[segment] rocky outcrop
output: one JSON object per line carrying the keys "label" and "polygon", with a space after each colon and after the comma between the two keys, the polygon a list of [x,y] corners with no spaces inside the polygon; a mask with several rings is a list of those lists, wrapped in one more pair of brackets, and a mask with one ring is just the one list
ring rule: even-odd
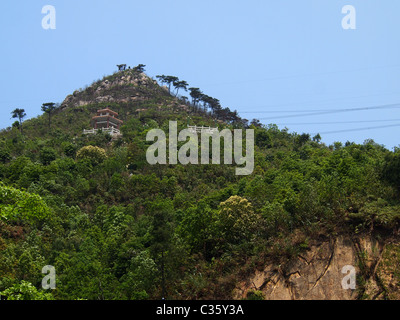
{"label": "rocky outcrop", "polygon": [[[153,93],[155,88],[159,88],[157,82],[143,73],[139,73],[132,70],[126,70],[114,74],[96,82],[84,90],[77,90],[72,95],[68,95],[62,103],[60,109],[64,109],[70,107],[77,107],[90,104],[97,103],[119,102],[124,103],[134,101],[141,101],[147,99],[146,89],[150,88],[154,89],[150,92]],[[160,89],[162,94],[166,94],[164,90]]]}
{"label": "rocky outcrop", "polygon": [[[373,299],[383,298],[387,292],[387,286],[382,280],[385,269],[379,268],[384,256],[385,246],[371,237],[357,238],[352,238],[344,236],[340,236],[335,239],[317,243],[311,244],[306,252],[284,264],[267,263],[263,270],[256,271],[247,281],[241,282],[234,291],[234,299],[246,298],[249,291],[254,290],[261,291],[266,300],[349,300],[362,298]],[[348,275],[344,266],[353,266],[356,273],[356,289],[344,288],[341,281]]]}

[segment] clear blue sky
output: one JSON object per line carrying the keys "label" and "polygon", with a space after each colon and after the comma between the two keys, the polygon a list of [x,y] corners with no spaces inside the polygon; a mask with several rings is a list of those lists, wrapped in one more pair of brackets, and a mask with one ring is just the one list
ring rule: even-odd
{"label": "clear blue sky", "polygon": [[[0,128],[12,125],[10,112],[17,107],[26,109],[27,118],[38,116],[43,102],[62,102],[66,95],[116,70],[116,64],[125,63],[132,66],[142,63],[146,65],[146,73],[153,77],[158,74],[174,75],[221,101],[222,105],[236,110],[246,119],[259,118],[264,124],[277,123],[280,128],[287,126],[290,132],[322,133],[323,142],[330,144],[335,141],[353,141],[360,143],[370,138],[390,149],[400,144],[400,105],[389,108],[370,109],[348,112],[322,114],[313,110],[353,109],[400,103],[400,40],[400,0],[287,0],[283,1],[255,0],[240,1],[236,0],[148,0],[144,1],[126,0],[62,0],[9,0],[0,2],[0,88]],[[349,4],[356,8],[357,30],[343,30],[342,25],[342,7]],[[48,4],[56,7],[56,30],[42,30],[42,7]],[[360,131],[342,132],[337,131],[382,126],[390,127]],[[314,115],[297,116],[308,112]]]}

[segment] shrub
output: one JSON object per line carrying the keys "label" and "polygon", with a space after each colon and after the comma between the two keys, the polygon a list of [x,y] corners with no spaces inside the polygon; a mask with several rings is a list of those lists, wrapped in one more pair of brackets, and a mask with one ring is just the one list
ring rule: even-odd
{"label": "shrub", "polygon": [[24,218],[30,220],[42,219],[46,217],[50,214],[50,210],[46,204],[40,196],[36,194],[33,194],[10,187],[4,185],[0,182],[0,219],[3,220],[15,219]]}
{"label": "shrub", "polygon": [[265,297],[262,291],[256,290],[249,290],[247,294],[247,300],[265,300]]}
{"label": "shrub", "polygon": [[218,234],[229,243],[235,243],[240,242],[243,240],[249,240],[260,223],[260,217],[254,211],[250,202],[246,199],[239,196],[233,196],[220,204],[220,209],[217,215],[217,221],[216,226]]}
{"label": "shrub", "polygon": [[77,160],[88,160],[94,165],[96,165],[102,163],[106,158],[106,154],[105,150],[99,147],[93,146],[86,146],[84,147],[83,147],[79,150],[78,151],[76,155]]}
{"label": "shrub", "polygon": [[71,143],[67,142],[63,142],[65,143],[62,143],[62,148],[64,153],[67,157],[74,158],[76,154],[76,149],[77,149],[75,145]]}
{"label": "shrub", "polygon": [[43,147],[40,152],[40,157],[39,155],[40,160],[44,165],[48,165],[49,164],[56,159],[56,152],[53,148],[49,147]]}
{"label": "shrub", "polygon": [[5,163],[9,161],[10,159],[11,161],[11,157],[10,152],[8,149],[2,149],[4,148],[0,149],[0,161],[1,163]]}
{"label": "shrub", "polygon": [[43,291],[40,291],[30,283],[26,281],[22,280],[20,283],[8,288],[0,293],[3,296],[8,300],[55,300],[51,293],[47,293]]}

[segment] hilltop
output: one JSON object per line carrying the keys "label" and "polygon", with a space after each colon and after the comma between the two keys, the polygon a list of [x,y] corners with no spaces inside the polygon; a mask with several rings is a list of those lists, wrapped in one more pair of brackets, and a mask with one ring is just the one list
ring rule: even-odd
{"label": "hilltop", "polygon": [[124,71],[114,73],[114,75],[106,77],[102,80],[96,82],[81,91],[77,90],[71,95],[67,96],[61,104],[60,109],[75,107],[98,103],[125,103],[152,100],[156,97],[163,98],[165,99],[170,96],[167,88],[159,86],[156,81],[151,79],[144,72],[136,72],[132,69]]}
{"label": "hilltop", "polygon": [[[108,107],[119,113],[120,119],[126,122],[134,118],[143,120],[150,119],[157,121],[175,116],[176,120],[180,120],[186,125],[211,126],[215,127],[219,124],[234,127],[244,127],[248,125],[248,120],[240,118],[236,111],[231,111],[228,107],[223,108],[217,99],[205,95],[197,88],[193,88],[197,94],[192,97],[192,102],[188,97],[174,94],[172,82],[167,86],[159,85],[157,81],[147,76],[142,69],[133,68],[116,72],[99,80],[95,81],[90,85],[75,91],[64,99],[51,114],[51,122],[48,126],[48,117],[47,113],[24,122],[25,137],[50,136],[54,130],[76,135],[80,135],[83,129],[89,129],[91,125],[90,120],[97,110]],[[12,127],[2,130],[3,135],[9,137]],[[179,78],[170,76],[176,80]]]}
{"label": "hilltop", "polygon": [[[197,88],[191,88],[191,100],[171,91],[172,76],[159,76],[160,84],[146,75],[139,67],[117,72],[71,94],[50,114],[44,114],[0,133],[0,294],[6,297],[12,297],[30,287],[28,298],[83,299],[243,299],[398,299],[400,246],[398,240],[400,212],[399,193],[399,151],[391,152],[370,140],[362,144],[349,143],[327,146],[308,134],[289,133],[272,124],[266,126],[255,120],[250,122],[219,103],[218,99],[205,95]],[[255,170],[250,176],[236,176],[233,165],[148,165],[145,155],[149,144],[145,138],[148,131],[154,128],[166,129],[170,120],[177,121],[180,129],[189,125],[214,126],[220,129],[251,128],[255,133]],[[123,122],[121,137],[114,139],[102,132],[85,136],[82,130],[91,128],[90,120],[97,110],[106,107],[116,111]],[[41,270],[45,265],[55,266],[57,274],[57,290],[45,293],[40,287],[42,277]],[[348,291],[341,288],[342,267],[352,265],[357,272],[357,287]]]}

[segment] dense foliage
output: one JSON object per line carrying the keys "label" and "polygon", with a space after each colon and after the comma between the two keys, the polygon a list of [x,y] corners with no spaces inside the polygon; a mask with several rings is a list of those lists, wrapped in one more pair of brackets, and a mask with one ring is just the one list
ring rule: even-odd
{"label": "dense foliage", "polygon": [[[255,169],[251,176],[236,176],[234,165],[148,165],[145,156],[147,147],[146,134],[152,128],[168,129],[168,120],[177,120],[181,129],[186,127],[188,120],[197,125],[215,125],[215,118],[206,111],[178,109],[170,102],[177,98],[169,96],[163,98],[155,94],[154,99],[133,103],[111,103],[111,108],[119,112],[125,123],[121,129],[123,136],[113,140],[108,134],[82,135],[82,129],[89,128],[91,114],[105,105],[97,103],[79,107],[52,111],[51,126],[47,114],[23,123],[23,132],[17,126],[4,131],[0,137],[0,293],[14,299],[158,299],[163,296],[176,299],[229,298],[236,282],[267,258],[288,259],[305,249],[309,239],[323,235],[327,237],[340,232],[357,233],[374,231],[388,236],[397,229],[400,216],[399,189],[399,176],[400,151],[391,152],[370,140],[360,144],[349,143],[327,146],[305,134],[288,133],[274,125],[262,126],[256,122],[251,126],[255,131]],[[57,288],[45,293],[40,287],[43,276],[41,271],[44,265],[53,265],[57,273]],[[247,123],[218,122],[219,128],[236,128]],[[165,99],[163,107],[158,106],[160,100]],[[140,115],[135,110],[146,108]]]}

